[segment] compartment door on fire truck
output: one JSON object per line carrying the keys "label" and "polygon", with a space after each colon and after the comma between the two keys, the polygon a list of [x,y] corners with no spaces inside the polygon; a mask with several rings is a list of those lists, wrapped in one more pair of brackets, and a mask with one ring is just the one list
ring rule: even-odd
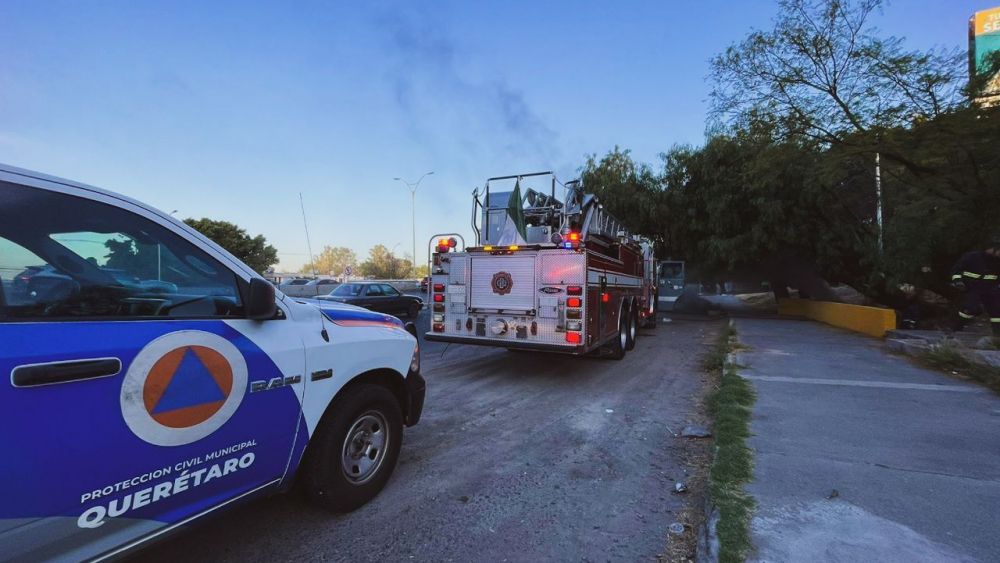
{"label": "compartment door on fire truck", "polygon": [[32,560],[86,558],[91,552],[74,552],[82,546],[115,546],[141,539],[235,498],[277,484],[283,476],[299,424],[301,384],[295,381],[305,368],[302,339],[287,318],[259,322],[243,319],[242,283],[237,274],[209,252],[148,216],[143,208],[101,194],[62,187],[52,190],[3,182],[0,177],[0,275],[27,270],[23,284],[0,283],[0,371],[6,380],[0,383],[0,453],[0,543],[7,558]]}
{"label": "compartment door on fire truck", "polygon": [[529,312],[535,309],[535,255],[514,256],[473,256],[471,260],[471,278],[472,282],[470,307],[479,311]]}

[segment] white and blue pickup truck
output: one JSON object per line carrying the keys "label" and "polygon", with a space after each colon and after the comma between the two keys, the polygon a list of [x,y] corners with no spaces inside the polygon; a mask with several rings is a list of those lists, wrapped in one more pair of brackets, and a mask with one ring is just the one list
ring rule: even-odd
{"label": "white and blue pickup truck", "polygon": [[0,164],[0,408],[0,560],[20,561],[105,559],[122,555],[235,502],[299,485],[315,503],[334,511],[351,511],[374,497],[388,481],[398,459],[403,429],[420,420],[425,393],[415,329],[390,316],[332,302],[320,305],[295,302],[215,243],[169,215],[122,196],[84,185]]}

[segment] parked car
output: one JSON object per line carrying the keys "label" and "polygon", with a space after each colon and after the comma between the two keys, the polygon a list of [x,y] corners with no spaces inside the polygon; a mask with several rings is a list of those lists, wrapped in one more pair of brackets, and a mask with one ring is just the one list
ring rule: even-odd
{"label": "parked car", "polygon": [[311,281],[311,280],[304,278],[294,278],[296,279],[287,280],[281,283],[277,286],[280,291],[286,295],[291,296],[301,296],[303,287]]}
{"label": "parked car", "polygon": [[328,279],[324,278],[320,279],[311,280],[306,286],[311,294],[316,296],[328,294],[336,287],[340,285],[340,281],[333,279]]}
{"label": "parked car", "polygon": [[281,291],[287,295],[293,297],[315,297],[327,294],[335,287],[340,284],[337,280],[326,278],[320,279],[297,279],[280,286]]}
{"label": "parked car", "polygon": [[50,272],[55,271],[53,267],[46,264],[42,265],[29,266],[13,277],[12,290],[19,295],[28,295],[28,289],[31,279],[36,275],[42,272]]}
{"label": "parked car", "polygon": [[423,306],[423,301],[419,297],[402,294],[392,286],[386,283],[374,282],[349,282],[341,285],[328,294],[319,297],[318,301],[332,301],[350,304],[385,313],[397,315],[405,315],[414,320]]}
{"label": "parked car", "polygon": [[[425,394],[415,327],[391,316],[332,301],[305,304],[276,293],[274,286],[228,252],[169,215],[118,194],[0,164],[0,271],[24,271],[26,258],[47,265],[29,274],[27,298],[11,301],[0,291],[0,561],[89,561],[118,559],[158,538],[242,501],[299,486],[316,505],[335,512],[353,511],[374,497],[388,482],[398,459],[404,428],[420,420]],[[106,267],[112,257],[121,268]]]}

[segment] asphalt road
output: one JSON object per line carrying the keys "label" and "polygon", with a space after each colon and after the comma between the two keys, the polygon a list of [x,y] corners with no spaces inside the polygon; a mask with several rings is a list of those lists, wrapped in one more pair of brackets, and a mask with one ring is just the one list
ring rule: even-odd
{"label": "asphalt road", "polygon": [[[620,361],[531,353],[512,353],[502,349],[427,344],[423,354],[428,393],[423,421],[406,431],[399,463],[385,490],[371,503],[348,515],[332,515],[314,508],[294,493],[257,501],[203,523],[138,555],[145,561],[197,561],[348,560],[352,561],[489,560],[650,560],[661,552],[684,497],[672,494],[675,479],[685,478],[683,438],[675,437],[685,422],[701,418],[697,401],[707,384],[698,364],[721,322],[690,321],[662,324],[655,330],[644,330],[635,350]],[[418,323],[426,330],[426,310]]]}

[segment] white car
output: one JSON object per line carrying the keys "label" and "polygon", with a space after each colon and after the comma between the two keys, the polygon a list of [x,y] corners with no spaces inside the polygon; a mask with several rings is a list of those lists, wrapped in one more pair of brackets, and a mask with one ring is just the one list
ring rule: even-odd
{"label": "white car", "polygon": [[[0,453],[0,560],[76,560],[112,558],[242,499],[286,489],[297,479],[314,502],[333,511],[351,511],[375,496],[390,478],[400,450],[403,428],[420,420],[425,391],[414,328],[390,316],[332,302],[320,305],[295,302],[213,242],[169,215],[122,196],[77,183],[0,165],[0,281],[0,333]],[[30,266],[46,266],[58,273],[34,291],[9,295],[9,279]]]}

